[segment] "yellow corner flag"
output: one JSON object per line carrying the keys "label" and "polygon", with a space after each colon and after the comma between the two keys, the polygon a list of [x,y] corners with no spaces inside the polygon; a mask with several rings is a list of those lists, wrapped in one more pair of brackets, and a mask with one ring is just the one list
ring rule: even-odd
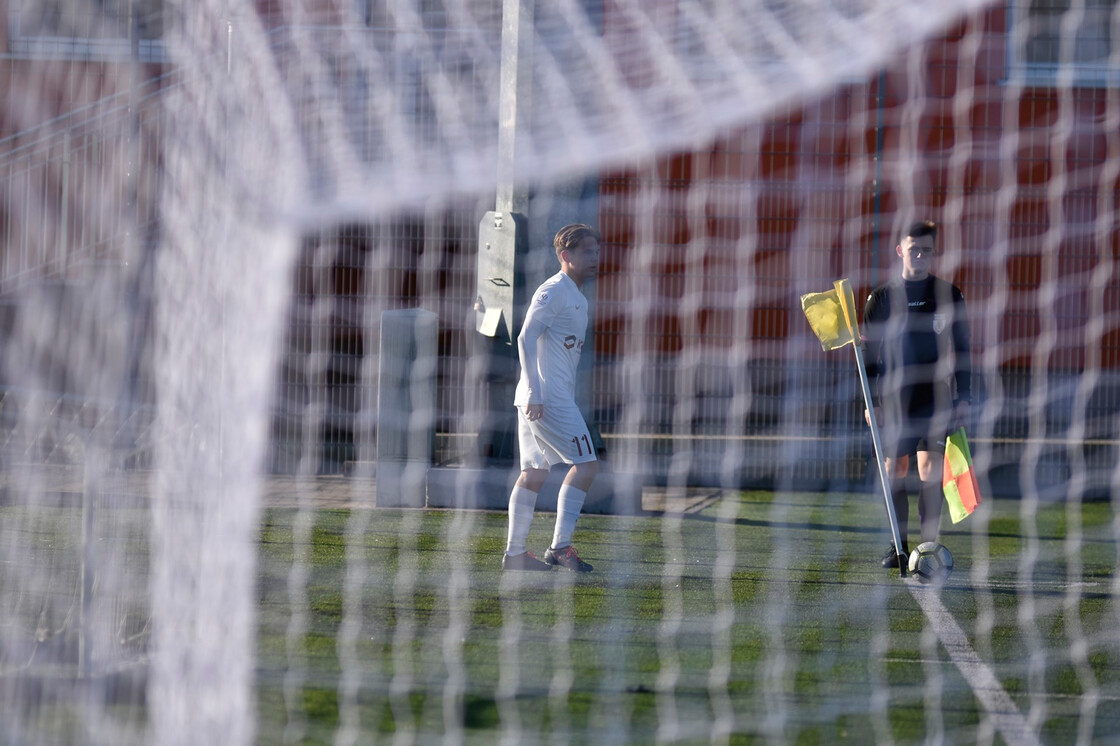
{"label": "yellow corner flag", "polygon": [[858,344],[859,332],[853,293],[848,279],[834,281],[834,289],[826,292],[804,294],[801,298],[803,310],[810,326],[820,341],[825,351],[833,350],[854,342]]}

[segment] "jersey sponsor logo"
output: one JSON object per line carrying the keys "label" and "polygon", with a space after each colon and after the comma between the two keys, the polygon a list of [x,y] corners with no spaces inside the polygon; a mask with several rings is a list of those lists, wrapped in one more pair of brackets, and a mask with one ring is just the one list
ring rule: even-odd
{"label": "jersey sponsor logo", "polygon": [[537,305],[542,306],[548,302],[549,298],[549,294],[546,292],[540,294],[537,298]]}
{"label": "jersey sponsor logo", "polygon": [[933,329],[935,333],[939,335],[943,333],[947,326],[947,322],[948,318],[947,314],[939,313],[935,313],[933,316]]}
{"label": "jersey sponsor logo", "polygon": [[563,339],[563,344],[566,349],[570,350],[574,348],[582,349],[583,340],[579,339],[574,335],[569,335]]}

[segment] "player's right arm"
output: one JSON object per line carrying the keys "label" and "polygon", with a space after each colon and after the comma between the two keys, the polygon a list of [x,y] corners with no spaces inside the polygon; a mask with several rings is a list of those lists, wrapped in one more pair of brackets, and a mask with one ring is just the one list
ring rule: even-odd
{"label": "player's right arm", "polygon": [[[879,291],[872,291],[865,302],[863,323],[861,329],[865,352],[864,357],[865,368],[872,393],[872,401],[876,407],[877,420],[880,401],[879,377],[881,372],[882,336],[888,306]],[[870,413],[865,409],[865,421],[870,424]]]}
{"label": "player's right arm", "polygon": [[547,295],[542,297],[537,294],[530,305],[517,340],[519,357],[525,379],[528,385],[527,401],[525,405],[525,415],[531,421],[540,419],[544,414],[543,391],[539,365],[540,339],[547,330],[551,316]]}
{"label": "player's right arm", "polygon": [[865,353],[864,358],[868,375],[873,379],[877,377],[881,371],[881,361],[883,329],[889,312],[888,297],[879,291],[873,291],[868,297],[865,304],[862,330]]}

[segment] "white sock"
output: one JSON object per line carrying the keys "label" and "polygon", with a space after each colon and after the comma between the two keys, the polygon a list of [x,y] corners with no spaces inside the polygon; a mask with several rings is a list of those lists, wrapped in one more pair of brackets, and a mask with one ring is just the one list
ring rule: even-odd
{"label": "white sock", "polygon": [[529,490],[520,486],[515,486],[511,492],[508,508],[508,528],[506,554],[511,556],[521,554],[527,551],[527,539],[534,514],[538,493]]}
{"label": "white sock", "polygon": [[556,522],[551,548],[558,549],[571,545],[571,537],[585,500],[587,493],[564,483],[559,490]]}

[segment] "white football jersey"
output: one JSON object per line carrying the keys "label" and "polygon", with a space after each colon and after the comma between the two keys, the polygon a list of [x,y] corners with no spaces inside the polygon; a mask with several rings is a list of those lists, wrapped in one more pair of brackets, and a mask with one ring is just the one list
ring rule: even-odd
{"label": "white football jersey", "polygon": [[[521,375],[516,389],[514,404],[519,407],[532,403],[548,405],[563,402],[574,403],[576,374],[588,322],[588,301],[571,278],[559,271],[537,288],[530,303],[518,341],[521,352]],[[535,356],[535,367],[526,365],[527,357],[531,364]],[[535,339],[535,349],[528,348]]]}

